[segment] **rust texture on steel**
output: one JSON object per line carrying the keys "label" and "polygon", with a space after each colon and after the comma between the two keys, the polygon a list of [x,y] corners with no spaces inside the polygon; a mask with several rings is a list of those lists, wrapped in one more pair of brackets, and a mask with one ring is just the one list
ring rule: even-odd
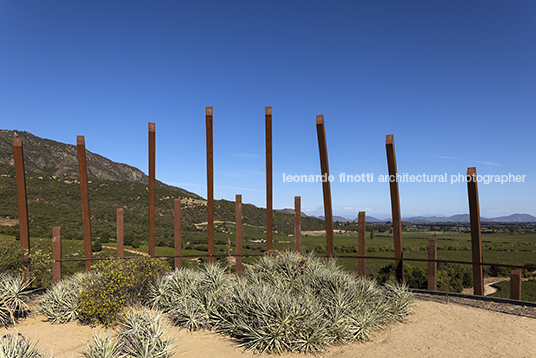
{"label": "rust texture on steel", "polygon": [[[91,229],[90,216],[89,195],[87,173],[86,157],[85,140],[84,136],[77,136],[77,148],[79,171],[79,176],[81,192],[82,212],[83,220],[84,238],[85,258],[89,259],[92,257],[91,242]],[[91,267],[91,260],[87,260],[85,263],[86,267],[86,271],[90,271]]]}
{"label": "rust texture on steel", "polygon": [[470,216],[471,237],[472,245],[473,279],[474,277],[474,295],[484,295],[483,269],[480,264],[483,262],[483,258],[481,234],[481,226],[479,204],[476,168],[474,167],[467,168],[467,178],[468,196]]}
{"label": "rust texture on steel", "polygon": [[242,217],[242,195],[238,194],[237,193],[235,203],[236,209],[235,207],[236,217],[235,216],[236,224],[236,235],[235,239],[236,253],[237,256],[235,257],[236,263],[236,273],[238,277],[242,277]]}
{"label": "rust texture on steel", "polygon": [[156,212],[155,204],[156,200],[155,191],[155,123],[150,122],[148,126],[149,142],[149,246],[148,250],[151,257],[155,257],[155,220]]}
{"label": "rust texture on steel", "polygon": [[[437,262],[433,261],[428,261],[428,283],[427,287],[429,291],[430,290],[437,291]],[[437,240],[435,236],[428,237],[428,260],[437,260]]]}
{"label": "rust texture on steel", "polygon": [[[53,229],[52,250],[53,260],[59,260],[62,258],[61,249],[61,227],[55,226]],[[62,261],[53,261],[53,285],[61,281],[61,277]]]}
{"label": "rust texture on steel", "polygon": [[386,135],[386,149],[388,166],[388,170],[390,181],[390,191],[392,215],[393,231],[394,240],[395,260],[396,277],[398,281],[403,282],[404,280],[404,275],[403,262],[401,259],[403,258],[402,243],[402,228],[399,192],[397,176],[397,168],[394,144],[394,135]]}
{"label": "rust texture on steel", "polygon": [[[358,214],[358,256],[366,256],[366,215],[364,211],[360,211]],[[358,276],[365,278],[366,276],[366,259],[361,257],[358,261]]]}
{"label": "rust texture on steel", "polygon": [[20,239],[20,244],[23,249],[29,250],[30,248],[29,226],[28,221],[27,196],[26,187],[25,172],[22,139],[16,136],[13,140],[14,161],[16,181],[19,221]]}
{"label": "rust texture on steel", "polygon": [[327,251],[327,255],[330,259],[334,257],[333,221],[331,196],[329,167],[328,162],[327,145],[324,121],[323,115],[317,115],[316,120],[316,125],[319,149],[322,180],[323,198],[325,217],[326,237]]}
{"label": "rust texture on steel", "polygon": [[301,251],[301,197],[299,196],[295,196],[294,205],[294,214],[295,218],[294,227],[294,251],[300,253]]}
{"label": "rust texture on steel", "polygon": [[208,252],[209,256],[208,261],[211,265],[214,261],[214,194],[213,171],[213,107],[206,107],[206,134],[207,156],[207,219],[208,241]]}
{"label": "rust texture on steel", "polygon": [[265,124],[266,146],[266,204],[267,226],[267,250],[273,250],[273,175],[272,152],[272,107],[265,107]]}
{"label": "rust texture on steel", "polygon": [[[181,220],[181,200],[182,199],[178,198],[174,200],[174,255],[182,255],[182,249]],[[182,265],[182,261],[181,257],[175,257],[174,262],[175,269],[181,269]]]}
{"label": "rust texture on steel", "polygon": [[519,270],[512,270],[511,274],[510,287],[510,299],[517,300],[521,300],[522,296],[522,292],[521,271]]}
{"label": "rust texture on steel", "polygon": [[117,257],[124,257],[124,212],[122,208],[117,208],[116,213],[116,222],[117,238],[116,236],[117,242]]}

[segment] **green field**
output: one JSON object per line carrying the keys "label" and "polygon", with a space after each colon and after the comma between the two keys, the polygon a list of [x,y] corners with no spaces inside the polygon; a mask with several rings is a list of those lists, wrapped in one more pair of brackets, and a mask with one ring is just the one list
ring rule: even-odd
{"label": "green field", "polygon": [[[524,301],[536,302],[536,280],[532,279],[527,281],[522,281],[521,287],[522,289],[522,295],[521,299]],[[510,281],[502,281],[492,285],[499,290],[489,296],[505,298],[510,298]]]}

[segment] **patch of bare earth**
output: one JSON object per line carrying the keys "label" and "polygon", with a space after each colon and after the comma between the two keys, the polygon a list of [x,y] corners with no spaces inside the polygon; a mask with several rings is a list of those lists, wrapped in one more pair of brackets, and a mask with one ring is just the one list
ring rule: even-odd
{"label": "patch of bare earth", "polygon": [[[342,358],[359,357],[500,357],[536,357],[536,345],[533,340],[536,335],[536,319],[457,304],[447,304],[439,302],[417,299],[414,311],[405,322],[392,324],[375,333],[371,341],[328,347],[321,356]],[[38,341],[38,345],[43,353],[53,353],[55,357],[77,357],[84,349],[86,341],[103,328],[93,328],[75,323],[60,325],[53,325],[45,321],[43,316],[36,314],[23,320],[15,327],[4,329],[4,333],[20,333],[34,341]],[[190,333],[173,327],[170,333],[176,337],[177,348],[174,357],[191,358],[206,357],[223,358],[248,357],[259,356],[249,352],[244,352],[235,340],[207,331]],[[277,357],[314,357],[313,355],[293,354],[284,354]]]}

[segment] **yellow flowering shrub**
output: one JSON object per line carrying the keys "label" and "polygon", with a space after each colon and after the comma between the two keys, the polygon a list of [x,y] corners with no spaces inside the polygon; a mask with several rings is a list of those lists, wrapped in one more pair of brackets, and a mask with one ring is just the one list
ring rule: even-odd
{"label": "yellow flowering shrub", "polygon": [[155,281],[170,268],[164,260],[145,257],[131,259],[112,259],[100,261],[93,266],[93,275],[88,275],[81,283],[81,287],[86,287],[79,295],[79,318],[83,323],[94,324],[100,323],[106,326],[113,326],[117,319],[117,315],[124,306],[128,306],[145,301],[151,283]]}

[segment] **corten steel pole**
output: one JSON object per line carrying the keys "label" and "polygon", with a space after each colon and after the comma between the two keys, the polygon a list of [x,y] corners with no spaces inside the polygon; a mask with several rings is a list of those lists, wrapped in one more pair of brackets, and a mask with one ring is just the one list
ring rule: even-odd
{"label": "corten steel pole", "polygon": [[397,171],[396,158],[394,144],[394,135],[386,135],[386,148],[388,165],[388,169],[390,181],[390,192],[391,200],[392,218],[394,242],[396,278],[400,282],[404,282],[404,271],[402,257],[403,259],[402,242],[402,235],[401,216]]}
{"label": "corten steel pole", "polygon": [[273,176],[272,153],[272,107],[265,107],[266,147],[266,197],[267,233],[267,250],[273,250]]}
{"label": "corten steel pole", "polygon": [[471,231],[472,251],[474,286],[474,295],[484,295],[483,270],[481,263],[483,262],[483,258],[481,234],[481,228],[479,204],[477,181],[476,168],[474,167],[467,168],[467,181],[469,202],[470,220]]}
{"label": "corten steel pole", "polygon": [[326,136],[323,115],[317,115],[316,122],[317,135],[318,139],[321,169],[323,194],[323,199],[325,216],[326,238],[328,261],[334,257],[333,223],[332,206],[329,173]]}
{"label": "corten steel pole", "polygon": [[29,229],[28,220],[27,198],[25,174],[23,150],[21,138],[15,137],[13,140],[14,161],[17,191],[18,209],[19,219],[20,241],[21,247],[29,251],[30,247]]}
{"label": "corten steel pole", "polygon": [[[53,256],[53,260],[59,260],[62,258],[61,249],[61,227],[55,226],[53,229],[53,238],[52,242]],[[61,277],[62,261],[53,261],[53,285],[61,281]]]}
{"label": "corten steel pole", "polygon": [[519,270],[512,270],[511,272],[510,289],[510,299],[517,300],[521,300],[522,298],[522,292],[521,271]]}
{"label": "corten steel pole", "polygon": [[294,235],[294,251],[300,253],[301,253],[301,197],[299,196],[295,196],[294,211],[295,216]]}
{"label": "corten steel pole", "polygon": [[[428,261],[428,266],[428,287],[427,285],[428,290],[437,291],[437,262]],[[437,260],[437,241],[435,236],[428,237],[428,260]]]}
{"label": "corten steel pole", "polygon": [[[364,211],[360,211],[358,214],[358,256],[366,256],[366,217]],[[366,277],[366,258],[358,258],[358,276],[364,278]]]}
{"label": "corten steel pole", "polygon": [[[79,170],[79,174],[81,193],[82,210],[83,220],[84,236],[85,258],[92,258],[91,241],[91,228],[90,219],[89,196],[87,175],[87,171],[85,149],[85,140],[84,136],[77,136],[77,147]],[[90,271],[91,267],[91,260],[85,260],[86,271]]]}
{"label": "corten steel pole", "polygon": [[[182,255],[182,251],[181,222],[181,200],[182,199],[178,198],[174,200],[174,255]],[[181,269],[182,265],[182,257],[175,257],[174,261],[175,269]]]}
{"label": "corten steel pole", "polygon": [[116,213],[116,222],[117,238],[116,236],[117,242],[117,257],[124,257],[124,213],[122,208],[117,208]]}
{"label": "corten steel pole", "polygon": [[236,216],[235,220],[236,224],[236,231],[235,229],[236,235],[235,239],[236,251],[236,273],[238,277],[242,277],[242,257],[239,255],[242,255],[242,196],[237,193],[235,203],[236,201]]}
{"label": "corten steel pole", "polygon": [[208,255],[209,253],[208,263],[211,264],[214,262],[214,197],[213,170],[213,107],[206,107],[206,133],[207,155],[207,214],[208,218],[207,222],[208,240]]}
{"label": "corten steel pole", "polygon": [[155,193],[155,123],[150,122],[149,125],[149,246],[148,250],[151,257],[155,257],[155,200],[156,202]]}

